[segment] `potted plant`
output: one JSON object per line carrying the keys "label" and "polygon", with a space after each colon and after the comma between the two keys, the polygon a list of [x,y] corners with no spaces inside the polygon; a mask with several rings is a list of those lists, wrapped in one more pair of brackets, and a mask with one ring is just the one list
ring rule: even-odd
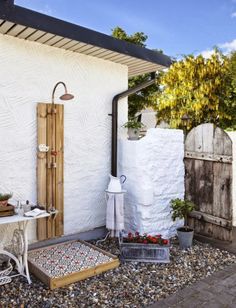
{"label": "potted plant", "polygon": [[180,247],[182,249],[186,249],[191,247],[192,245],[193,236],[194,230],[189,227],[187,222],[188,214],[194,209],[195,205],[190,201],[186,200],[182,200],[178,198],[176,199],[172,199],[170,203],[171,204],[172,212],[171,210],[173,222],[174,221],[178,218],[180,219],[184,219],[184,226],[177,229],[177,231]]}
{"label": "potted plant", "polygon": [[6,207],[8,204],[8,200],[14,195],[11,193],[6,193],[4,194],[0,193],[0,207]]}
{"label": "potted plant", "polygon": [[145,126],[144,125],[143,123],[138,121],[136,118],[133,118],[131,119],[123,125],[126,128],[128,128],[128,132],[129,140],[137,140],[139,139],[140,129]]}

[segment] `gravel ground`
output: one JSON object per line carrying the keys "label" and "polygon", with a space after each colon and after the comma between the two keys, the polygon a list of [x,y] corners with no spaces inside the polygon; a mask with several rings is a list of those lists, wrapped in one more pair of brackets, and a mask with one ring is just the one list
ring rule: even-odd
{"label": "gravel ground", "polygon": [[[171,263],[167,264],[127,263],[123,264],[118,268],[88,279],[70,285],[66,287],[51,291],[32,275],[33,285],[28,285],[23,278],[18,277],[13,279],[11,283],[0,287],[0,307],[26,307],[30,308],[35,307],[39,308],[44,307],[133,307],[145,307],[173,293],[187,285],[191,284],[204,277],[211,275],[214,271],[222,269],[229,264],[236,263],[236,256],[229,253],[195,241],[193,247],[187,251],[181,251],[175,243],[172,244],[171,251]],[[110,239],[99,246],[115,254],[119,253],[117,241]]]}

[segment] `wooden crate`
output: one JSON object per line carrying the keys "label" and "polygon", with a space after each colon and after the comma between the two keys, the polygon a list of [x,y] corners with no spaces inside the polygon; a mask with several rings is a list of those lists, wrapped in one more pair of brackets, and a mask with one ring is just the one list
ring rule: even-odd
{"label": "wooden crate", "polygon": [[170,262],[169,249],[169,245],[162,246],[157,244],[152,244],[130,243],[126,243],[122,241],[121,241],[120,245],[121,259],[123,261],[132,261],[141,262],[162,263],[168,263]]}
{"label": "wooden crate", "polygon": [[0,217],[2,217],[11,216],[15,214],[15,210],[14,206],[13,206],[9,204],[7,205],[9,206],[4,207],[0,207]]}
{"label": "wooden crate", "polygon": [[63,243],[29,251],[28,260],[30,272],[32,273],[48,286],[53,289],[67,285],[96,275],[119,266],[119,259],[115,256],[95,246],[83,241],[72,241]]}

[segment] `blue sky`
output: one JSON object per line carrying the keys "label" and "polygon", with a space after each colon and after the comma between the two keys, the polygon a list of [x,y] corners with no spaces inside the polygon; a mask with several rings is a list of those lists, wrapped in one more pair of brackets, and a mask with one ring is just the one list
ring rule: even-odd
{"label": "blue sky", "polygon": [[167,55],[178,57],[183,54],[195,53],[196,54],[202,52],[206,54],[216,45],[220,47],[227,52],[236,50],[236,0],[145,0],[54,0],[15,0],[15,4],[22,6],[62,19],[75,23],[80,25],[109,35],[114,27],[121,26],[127,33],[131,34],[138,31],[142,31],[148,35],[147,48],[161,48]]}

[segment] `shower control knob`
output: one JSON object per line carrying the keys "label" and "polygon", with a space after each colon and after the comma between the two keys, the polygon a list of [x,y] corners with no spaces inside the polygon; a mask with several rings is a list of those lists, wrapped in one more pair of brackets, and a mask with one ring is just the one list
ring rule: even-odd
{"label": "shower control knob", "polygon": [[48,146],[45,144],[39,144],[38,147],[38,151],[41,152],[48,152],[49,150],[49,146]]}

